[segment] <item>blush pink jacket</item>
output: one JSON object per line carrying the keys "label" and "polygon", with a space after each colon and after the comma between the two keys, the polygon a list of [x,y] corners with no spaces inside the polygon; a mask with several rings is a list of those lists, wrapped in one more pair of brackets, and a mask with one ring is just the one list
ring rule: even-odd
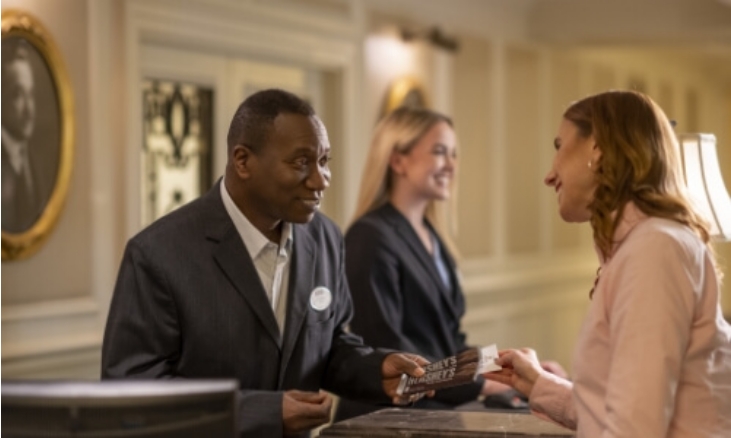
{"label": "blush pink jacket", "polygon": [[630,203],[615,234],[615,246],[611,257],[601,261],[601,274],[579,336],[573,360],[573,383],[551,375],[541,376],[534,386],[530,400],[531,408],[568,427],[577,429],[577,437],[597,438],[622,437],[648,438],[669,437],[731,437],[731,327],[723,318],[719,302],[719,283],[708,249],[689,228],[674,221],[646,216]]}

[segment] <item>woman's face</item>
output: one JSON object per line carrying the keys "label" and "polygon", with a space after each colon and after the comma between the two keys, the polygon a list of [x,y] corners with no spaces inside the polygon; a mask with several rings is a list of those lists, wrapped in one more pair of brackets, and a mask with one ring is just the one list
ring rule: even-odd
{"label": "woman's face", "polygon": [[556,154],[554,158],[552,168],[546,176],[544,182],[547,186],[554,187],[558,197],[559,212],[563,220],[570,222],[584,222],[589,220],[591,215],[588,206],[593,199],[596,186],[595,175],[595,168],[601,153],[595,143],[593,136],[586,138],[581,136],[577,127],[574,123],[566,119],[562,119],[554,143]]}
{"label": "woman's face", "polygon": [[457,142],[455,132],[448,123],[441,121],[433,126],[406,154],[395,153],[391,163],[392,169],[400,178],[400,185],[417,197],[425,199],[443,200],[449,198],[457,164]]}

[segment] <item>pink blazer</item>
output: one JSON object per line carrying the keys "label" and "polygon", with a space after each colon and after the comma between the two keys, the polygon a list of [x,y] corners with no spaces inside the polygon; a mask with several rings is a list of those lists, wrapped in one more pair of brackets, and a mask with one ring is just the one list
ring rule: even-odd
{"label": "pink blazer", "polygon": [[541,377],[534,387],[530,402],[533,409],[568,427],[577,428],[577,437],[731,437],[731,327],[723,318],[719,302],[719,283],[707,248],[689,228],[674,221],[646,216],[630,203],[615,234],[615,248],[610,258],[601,261],[601,274],[578,340],[573,360],[573,383],[551,376]]}

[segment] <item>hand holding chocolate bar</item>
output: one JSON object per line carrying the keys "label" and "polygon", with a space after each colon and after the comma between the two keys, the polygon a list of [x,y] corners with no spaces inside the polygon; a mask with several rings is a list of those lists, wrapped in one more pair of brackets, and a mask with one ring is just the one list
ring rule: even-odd
{"label": "hand holding chocolate bar", "polygon": [[382,378],[383,388],[387,395],[392,398],[392,402],[397,405],[403,405],[413,402],[425,394],[418,396],[398,393],[398,388],[403,377],[417,378],[425,374],[425,369],[424,367],[428,365],[428,361],[422,357],[414,354],[400,353],[388,354],[383,362],[382,367]]}
{"label": "hand holding chocolate bar", "polygon": [[402,375],[397,390],[398,395],[409,395],[470,383],[479,375],[489,372],[500,370],[502,368],[494,363],[498,356],[496,344],[481,348],[472,348],[465,350],[458,354],[424,366],[425,374],[417,377]]}

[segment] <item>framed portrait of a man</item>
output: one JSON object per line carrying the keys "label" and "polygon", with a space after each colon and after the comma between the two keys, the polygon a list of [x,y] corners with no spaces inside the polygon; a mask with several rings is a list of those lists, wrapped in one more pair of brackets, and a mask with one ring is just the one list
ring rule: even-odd
{"label": "framed portrait of a man", "polygon": [[2,12],[2,187],[2,261],[28,258],[43,245],[56,224],[66,199],[72,169],[74,136],[72,95],[68,78],[59,52],[49,33],[37,19],[28,13],[11,9]]}

